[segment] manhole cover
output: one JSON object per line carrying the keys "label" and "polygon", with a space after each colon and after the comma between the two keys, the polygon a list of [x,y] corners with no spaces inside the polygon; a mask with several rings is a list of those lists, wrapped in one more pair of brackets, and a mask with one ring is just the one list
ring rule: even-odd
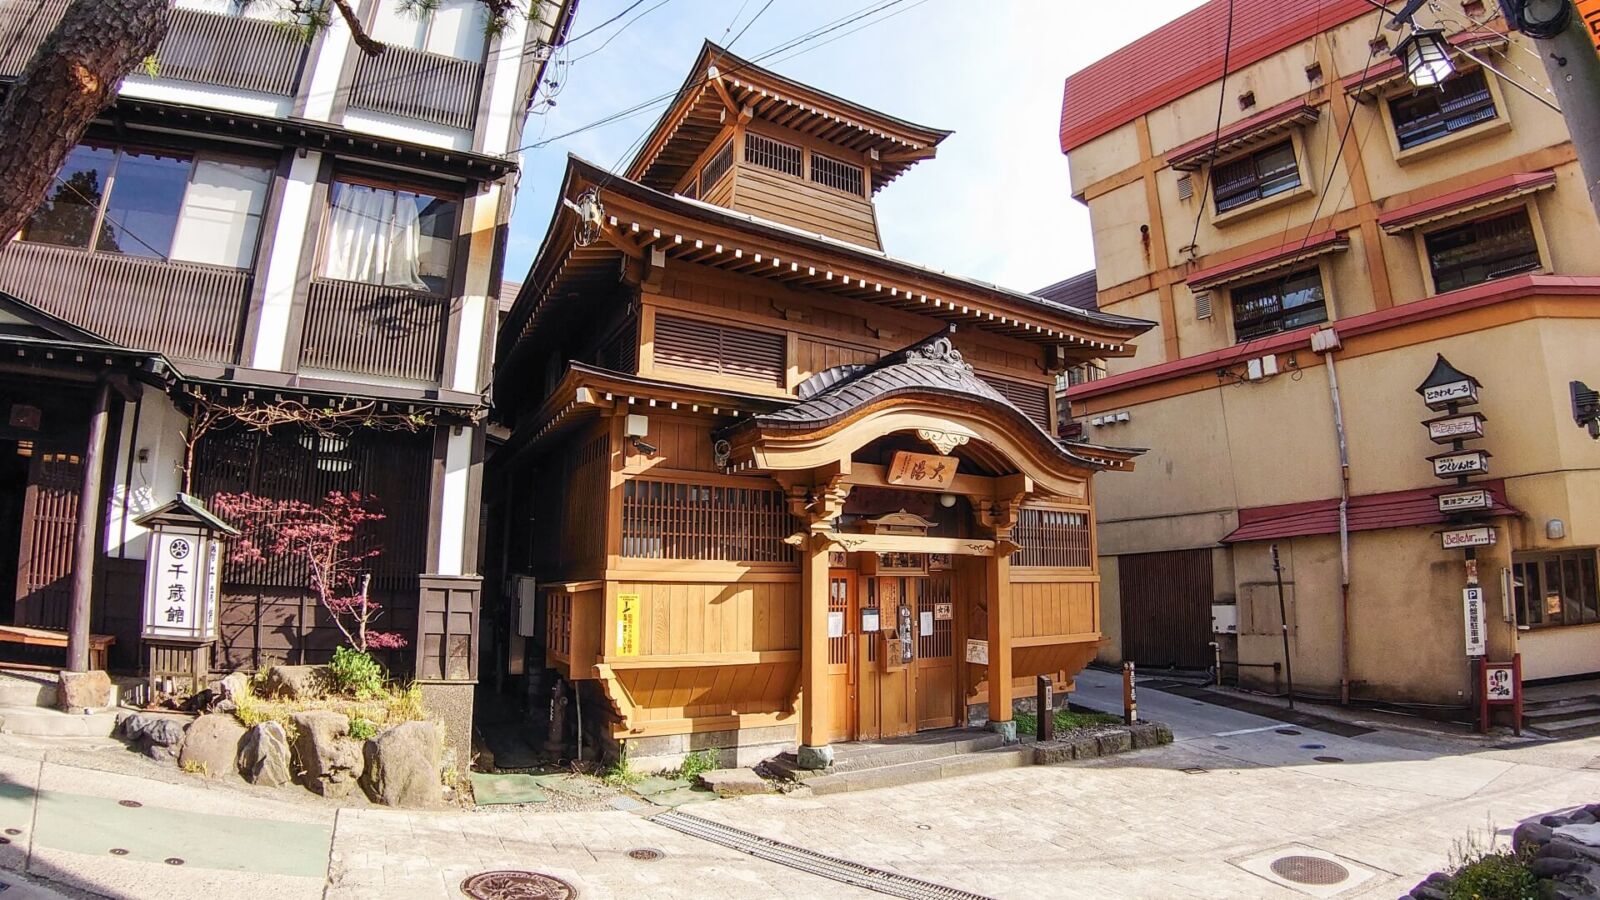
{"label": "manhole cover", "polygon": [[1301,884],[1314,885],[1332,885],[1341,883],[1349,878],[1350,873],[1344,866],[1334,861],[1318,857],[1297,855],[1283,857],[1273,860],[1270,867],[1273,872],[1286,880]]}
{"label": "manhole cover", "polygon": [[184,865],[185,861],[181,858],[173,857],[163,860],[167,865],[178,866]]}
{"label": "manhole cover", "polygon": [[1296,736],[1303,734],[1300,730],[1292,728],[1280,728],[1275,730],[1276,733],[1281,735]]}
{"label": "manhole cover", "polygon": [[534,872],[507,870],[478,873],[464,880],[461,885],[462,894],[475,900],[570,900],[578,895],[576,891],[570,884],[554,877]]}
{"label": "manhole cover", "polygon": [[1313,757],[1314,761],[1326,763],[1340,763],[1344,762],[1344,758],[1333,756],[1324,756],[1321,755]]}
{"label": "manhole cover", "polygon": [[627,856],[633,860],[642,861],[657,861],[662,859],[665,855],[663,851],[653,848],[639,848],[628,851]]}
{"label": "manhole cover", "polygon": [[1202,767],[1191,767],[1179,770],[1183,773],[1192,775],[1205,774],[1208,770]]}
{"label": "manhole cover", "polygon": [[143,805],[141,802],[133,800],[118,800],[118,805],[129,808],[139,808]]}
{"label": "manhole cover", "polygon": [[1325,745],[1318,743],[1308,743],[1300,745],[1300,749],[1313,750],[1320,750],[1325,749]]}
{"label": "manhole cover", "polygon": [[1229,745],[1216,744],[1218,745],[1214,745],[1214,749],[1219,750],[1226,750],[1230,749]]}
{"label": "manhole cover", "polygon": [[113,848],[109,851],[112,855],[123,856],[127,855],[129,851],[123,848]]}
{"label": "manhole cover", "polygon": [[7,828],[3,831],[8,835],[16,836],[22,834],[22,830],[15,828]]}

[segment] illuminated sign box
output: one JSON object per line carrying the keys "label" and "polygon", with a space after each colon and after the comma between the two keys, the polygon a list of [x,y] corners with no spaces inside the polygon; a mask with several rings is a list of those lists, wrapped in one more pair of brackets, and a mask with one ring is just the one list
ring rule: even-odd
{"label": "illuminated sign box", "polygon": [[1433,465],[1434,474],[1441,478],[1452,478],[1460,476],[1487,474],[1489,467],[1488,462],[1490,455],[1486,450],[1462,450],[1438,455],[1428,458]]}
{"label": "illuminated sign box", "polygon": [[1485,417],[1477,412],[1459,415],[1442,417],[1424,422],[1428,430],[1430,439],[1436,443],[1450,443],[1456,440],[1467,440],[1480,438],[1484,436]]}
{"label": "illuminated sign box", "polygon": [[1493,497],[1487,489],[1474,489],[1470,490],[1445,493],[1437,495],[1438,511],[1444,514],[1450,514],[1491,510],[1494,504]]}
{"label": "illuminated sign box", "polygon": [[1466,528],[1448,530],[1440,533],[1442,547],[1447,550],[1484,546],[1494,546],[1497,542],[1497,533],[1495,528],[1491,526],[1474,526]]}

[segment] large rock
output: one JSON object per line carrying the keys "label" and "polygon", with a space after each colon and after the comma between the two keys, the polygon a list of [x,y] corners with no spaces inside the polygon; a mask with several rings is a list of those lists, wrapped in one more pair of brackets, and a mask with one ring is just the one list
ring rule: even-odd
{"label": "large rock", "polygon": [[292,714],[291,720],[295,733],[293,755],[296,767],[304,784],[318,794],[330,797],[347,796],[362,773],[363,758],[360,744],[349,736],[349,719],[345,715],[325,710],[314,710]]}
{"label": "large rock", "polygon": [[220,777],[236,771],[240,745],[246,730],[231,716],[219,714],[207,714],[197,718],[187,729],[178,758],[179,765],[187,771],[195,771],[210,777]]}
{"label": "large rock", "polygon": [[221,680],[216,687],[216,692],[222,700],[236,700],[240,697],[246,697],[251,694],[250,683],[250,677],[242,672],[233,672]]}
{"label": "large rock", "polygon": [[171,761],[176,759],[185,736],[184,727],[173,719],[165,716],[131,713],[118,720],[118,732],[123,738],[146,755],[160,761]]}
{"label": "large rock", "polygon": [[416,721],[402,724],[388,730],[366,743],[364,750],[366,766],[363,782],[368,794],[375,802],[397,807],[425,807],[439,804],[443,796],[440,769],[442,739],[435,723]]}
{"label": "large rock", "polygon": [[307,700],[320,698],[328,693],[331,682],[326,666],[293,666],[275,665],[268,670],[265,682],[265,694],[292,700]]}
{"label": "large rock", "polygon": [[255,726],[246,733],[239,754],[239,771],[248,782],[273,787],[281,787],[292,782],[291,755],[286,732],[282,725],[276,722],[268,721]]}
{"label": "large rock", "polygon": [[57,696],[58,706],[65,711],[77,711],[109,707],[112,702],[112,684],[106,672],[97,670],[86,672],[60,672]]}

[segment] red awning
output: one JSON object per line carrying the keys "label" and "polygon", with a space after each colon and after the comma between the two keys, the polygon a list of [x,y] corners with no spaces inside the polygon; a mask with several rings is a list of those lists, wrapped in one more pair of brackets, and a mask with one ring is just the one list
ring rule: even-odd
{"label": "red awning", "polygon": [[[1237,528],[1222,539],[1223,543],[1270,540],[1292,537],[1339,533],[1338,498],[1239,510]],[[1347,516],[1350,532],[1377,530],[1410,526],[1444,524],[1448,519],[1437,510],[1436,495],[1462,490],[1453,484],[1436,487],[1359,496],[1350,498]],[[1503,480],[1474,483],[1470,486],[1489,489],[1494,502],[1494,507],[1483,515],[1490,517],[1515,516],[1521,513],[1506,502]]]}
{"label": "red awning", "polygon": [[1307,259],[1348,248],[1348,241],[1337,232],[1330,230],[1302,240],[1298,240],[1196,271],[1187,276],[1186,281],[1192,290],[1201,290],[1293,265]]}
{"label": "red awning", "polygon": [[1293,127],[1317,121],[1320,115],[1319,109],[1302,99],[1295,99],[1276,106],[1222,129],[1214,135],[1209,134],[1172,150],[1165,156],[1169,166],[1182,171],[1194,171],[1212,159],[1238,149],[1260,143]]}
{"label": "red awning", "polygon": [[1379,224],[1386,232],[1394,234],[1473,209],[1555,186],[1557,178],[1555,171],[1546,171],[1531,173],[1515,173],[1445,194],[1432,199],[1407,205],[1386,213],[1379,218]]}

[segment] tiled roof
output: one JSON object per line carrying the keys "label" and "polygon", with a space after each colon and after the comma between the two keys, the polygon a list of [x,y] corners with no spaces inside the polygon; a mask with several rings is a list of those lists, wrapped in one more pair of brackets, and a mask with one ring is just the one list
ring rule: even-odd
{"label": "tiled roof", "polygon": [[1098,311],[1097,295],[1098,291],[1095,270],[1091,270],[1036,290],[1032,292],[1037,296],[1068,307],[1093,311]]}
{"label": "tiled roof", "polygon": [[1135,119],[1221,78],[1224,46],[1230,5],[1235,9],[1230,67],[1234,72],[1374,9],[1368,0],[1213,0],[1074,74],[1066,79],[1060,134],[1061,149],[1066,153]]}
{"label": "tiled roof", "polygon": [[[1239,527],[1222,539],[1223,544],[1337,533],[1339,529],[1338,498],[1239,510]],[[1347,513],[1348,527],[1351,532],[1447,523],[1448,518],[1437,510],[1437,494],[1461,490],[1453,485],[1350,497]],[[1494,501],[1494,507],[1482,515],[1486,517],[1516,516],[1521,513],[1506,501],[1503,480],[1474,483],[1471,487],[1488,488]]]}

